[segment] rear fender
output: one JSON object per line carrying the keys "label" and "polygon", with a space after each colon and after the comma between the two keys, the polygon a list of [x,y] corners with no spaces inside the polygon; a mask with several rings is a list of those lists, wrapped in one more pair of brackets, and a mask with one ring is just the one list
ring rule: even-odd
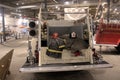
{"label": "rear fender", "polygon": [[117,45],[120,45],[120,38],[117,43]]}

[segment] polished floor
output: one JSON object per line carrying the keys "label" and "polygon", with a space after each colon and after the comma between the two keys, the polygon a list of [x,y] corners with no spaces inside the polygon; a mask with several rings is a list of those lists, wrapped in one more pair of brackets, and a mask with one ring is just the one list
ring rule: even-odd
{"label": "polished floor", "polygon": [[[7,80],[120,80],[120,55],[116,50],[114,47],[102,47],[103,52],[102,53],[103,56],[105,60],[111,64],[113,64],[113,68],[108,68],[92,70],[73,71],[67,72],[61,72],[45,73],[23,73],[19,72],[19,68],[23,65],[26,59],[27,53],[27,38],[24,38],[16,40],[14,39],[10,40],[4,43],[4,45],[2,44],[0,44],[0,54],[4,54],[8,52],[9,50],[14,49],[14,52],[11,64],[10,69],[11,74],[7,76]],[[98,50],[100,49],[97,46]]]}

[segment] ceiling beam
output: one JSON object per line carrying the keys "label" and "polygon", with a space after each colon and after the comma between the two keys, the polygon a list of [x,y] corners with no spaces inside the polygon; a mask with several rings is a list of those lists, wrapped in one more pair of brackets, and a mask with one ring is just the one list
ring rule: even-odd
{"label": "ceiling beam", "polygon": [[0,7],[2,7],[10,9],[16,9],[16,8],[9,6],[2,4],[0,4]]}
{"label": "ceiling beam", "polygon": [[18,9],[25,9],[32,8],[36,8],[40,6],[36,5],[28,5],[26,6],[22,6],[15,8]]}

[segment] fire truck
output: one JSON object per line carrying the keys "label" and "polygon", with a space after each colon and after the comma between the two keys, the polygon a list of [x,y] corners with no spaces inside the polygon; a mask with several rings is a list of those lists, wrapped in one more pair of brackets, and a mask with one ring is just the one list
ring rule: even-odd
{"label": "fire truck", "polygon": [[102,45],[105,46],[115,46],[118,51],[120,52],[120,24],[116,23],[118,24],[114,23],[110,23],[106,24],[107,23],[102,23],[99,25],[99,29],[97,30],[96,37],[96,44]]}
{"label": "fire truck", "polygon": [[[112,0],[114,1],[108,4],[105,4],[100,3],[98,7],[98,9],[96,14],[96,17],[98,21],[97,20],[98,24],[96,30],[95,41],[95,45],[104,46],[110,46],[115,47],[120,53],[120,24],[119,9],[120,8],[117,3],[117,2],[119,3],[119,1],[117,1],[116,0],[116,4],[114,0]],[[106,5],[110,6],[109,7],[109,9],[107,9],[107,10],[102,7],[106,7]],[[97,14],[98,13],[99,13],[101,14]],[[98,15],[99,15],[99,19],[98,16]]]}
{"label": "fire truck", "polygon": [[[90,14],[89,13],[89,7],[83,7],[81,8],[65,8],[64,12],[63,11],[62,14],[64,13],[65,18],[64,19],[64,20],[59,19],[57,20],[55,19],[51,20],[47,20],[43,22],[41,18],[42,17],[41,14],[42,12],[40,7],[38,24],[34,21],[30,21],[29,25],[30,29],[29,33],[31,37],[31,38],[28,39],[28,55],[26,58],[25,64],[20,68],[20,72],[24,72],[28,73],[32,72],[50,72],[69,71],[86,70],[104,68],[108,68],[112,67],[112,65],[105,61],[101,55],[102,54],[97,53],[97,52],[94,47],[93,42],[92,20],[92,18]],[[54,14],[60,14],[62,13],[60,12],[54,12]],[[54,33],[57,33],[57,37],[56,39],[56,34]],[[73,12],[70,11],[74,10],[73,11]],[[81,15],[76,15],[79,14]]]}

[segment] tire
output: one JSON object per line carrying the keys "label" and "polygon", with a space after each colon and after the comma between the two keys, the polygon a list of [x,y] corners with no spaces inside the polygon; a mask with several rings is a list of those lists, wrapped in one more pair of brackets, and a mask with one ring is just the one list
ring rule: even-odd
{"label": "tire", "polygon": [[120,52],[120,42],[119,45],[115,48],[119,51],[117,52]]}

